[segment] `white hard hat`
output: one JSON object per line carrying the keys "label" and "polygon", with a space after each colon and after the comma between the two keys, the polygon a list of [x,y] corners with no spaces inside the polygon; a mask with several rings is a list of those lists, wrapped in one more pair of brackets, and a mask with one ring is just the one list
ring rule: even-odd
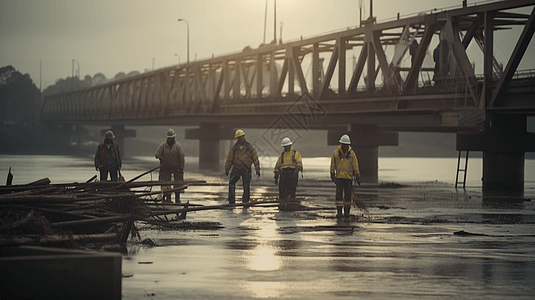
{"label": "white hard hat", "polygon": [[166,133],[167,138],[172,138],[176,137],[176,134],[174,130],[172,129],[168,129],[167,134]]}
{"label": "white hard hat", "polygon": [[340,138],[339,143],[344,144],[350,145],[351,144],[350,137],[346,134],[345,134]]}
{"label": "white hard hat", "polygon": [[110,131],[106,131],[105,136],[105,138],[111,139],[115,139],[115,137],[112,131],[108,130]]}
{"label": "white hard hat", "polygon": [[283,147],[292,145],[292,140],[291,142],[290,138],[286,137],[284,138],[283,139],[281,145]]}

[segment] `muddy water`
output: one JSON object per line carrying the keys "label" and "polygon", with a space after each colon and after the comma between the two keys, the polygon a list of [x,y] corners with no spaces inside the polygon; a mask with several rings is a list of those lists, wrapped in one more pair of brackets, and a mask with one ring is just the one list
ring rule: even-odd
{"label": "muddy water", "polygon": [[[155,240],[157,247],[147,246],[134,239],[130,240],[122,265],[124,299],[261,299],[277,298],[298,299],[383,299],[387,298],[462,299],[532,299],[535,292],[535,214],[533,174],[535,163],[526,160],[526,189],[523,197],[485,198],[480,191],[480,161],[471,158],[469,165],[468,189],[454,190],[456,159],[379,159],[379,180],[383,183],[401,183],[402,187],[392,188],[393,184],[364,185],[357,190],[358,196],[367,204],[369,214],[364,214],[353,207],[353,217],[345,222],[334,219],[333,195],[335,186],[328,180],[328,158],[304,160],[305,174],[297,190],[303,205],[311,209],[304,211],[280,212],[274,207],[194,212],[187,215],[188,222],[219,222],[223,228],[207,230],[185,230],[159,231],[138,223],[141,238]],[[54,183],[84,181],[95,174],[90,158],[35,156],[0,156],[0,173],[5,174],[9,166],[13,166],[14,184],[25,183],[48,176]],[[226,178],[220,174],[200,174],[195,167],[196,160],[190,158],[185,178],[202,179],[222,185],[189,187],[181,199],[205,205],[223,204],[227,193],[225,184]],[[278,192],[268,170],[260,179],[252,179],[252,199],[274,198]],[[153,158],[139,157],[125,161],[124,177],[131,178],[155,166]]]}

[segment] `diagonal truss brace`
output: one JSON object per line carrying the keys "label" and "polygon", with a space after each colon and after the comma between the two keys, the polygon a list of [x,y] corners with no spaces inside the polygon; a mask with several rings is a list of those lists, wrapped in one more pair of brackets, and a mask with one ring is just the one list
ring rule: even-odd
{"label": "diagonal truss brace", "polygon": [[494,107],[498,104],[497,100],[502,96],[504,90],[509,84],[520,63],[533,36],[535,32],[535,6],[523,30],[511,56],[508,62],[503,74],[500,78],[498,84],[495,89],[489,104],[489,107]]}

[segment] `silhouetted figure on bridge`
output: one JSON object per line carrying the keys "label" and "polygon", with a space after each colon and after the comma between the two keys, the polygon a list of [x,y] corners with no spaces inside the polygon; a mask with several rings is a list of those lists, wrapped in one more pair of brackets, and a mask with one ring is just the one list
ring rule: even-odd
{"label": "silhouetted figure on bridge", "polygon": [[450,72],[449,68],[450,68],[450,53],[448,42],[445,40],[441,40],[433,52],[433,59],[435,63],[434,75],[433,79],[435,82],[444,78],[447,77]]}
{"label": "silhouetted figure on bridge", "polygon": [[[176,134],[173,129],[169,129],[166,135],[167,139],[159,145],[156,151],[155,157],[160,160],[159,181],[172,181],[172,176],[175,182],[179,182],[184,180],[184,167],[185,161],[183,148],[181,146],[175,138]],[[176,188],[182,186],[181,183],[173,186],[169,185],[162,185],[163,198],[163,202],[171,203],[171,193],[165,191],[172,188]],[[175,192],[175,203],[180,203],[180,193],[183,193],[183,189]]]}
{"label": "silhouetted figure on bridge", "polygon": [[117,181],[118,177],[122,164],[122,160],[121,153],[119,149],[119,145],[114,141],[115,137],[112,131],[107,131],[105,134],[105,138],[104,142],[98,145],[94,160],[95,169],[100,172],[100,181],[106,181],[109,173],[111,181]]}
{"label": "silhouetted figure on bridge", "polygon": [[257,176],[260,177],[260,167],[257,152],[253,145],[247,142],[245,138],[245,134],[242,129],[238,129],[235,134],[237,141],[233,147],[229,151],[225,164],[225,175],[228,176],[230,172],[229,183],[229,191],[228,198],[229,204],[235,204],[235,186],[239,179],[242,178],[243,190],[242,203],[248,203],[250,199],[251,166],[253,164],[254,164]]}
{"label": "silhouetted figure on bridge", "polygon": [[411,44],[409,48],[409,52],[411,56],[411,66],[415,65],[414,64],[415,57],[418,50],[418,47],[419,45],[415,38]]}
{"label": "silhouetted figure on bridge", "polygon": [[331,159],[330,171],[331,179],[336,185],[336,194],[335,203],[337,211],[336,218],[342,218],[342,209],[343,207],[345,217],[349,217],[352,197],[353,180],[357,182],[360,186],[360,174],[357,157],[354,151],[350,146],[351,142],[349,136],[346,134],[339,139],[339,145],[333,153]]}
{"label": "silhouetted figure on bridge", "polygon": [[435,63],[434,72],[434,76],[436,76],[440,69],[440,45],[439,43],[435,49],[434,48],[433,55],[433,59]]}

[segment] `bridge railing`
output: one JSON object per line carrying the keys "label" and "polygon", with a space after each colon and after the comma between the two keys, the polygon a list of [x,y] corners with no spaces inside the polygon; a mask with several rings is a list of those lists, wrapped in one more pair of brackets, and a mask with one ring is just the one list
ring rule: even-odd
{"label": "bridge railing", "polygon": [[514,79],[520,79],[531,78],[535,78],[535,69],[530,69],[526,70],[520,70],[516,72],[515,73],[513,76]]}

